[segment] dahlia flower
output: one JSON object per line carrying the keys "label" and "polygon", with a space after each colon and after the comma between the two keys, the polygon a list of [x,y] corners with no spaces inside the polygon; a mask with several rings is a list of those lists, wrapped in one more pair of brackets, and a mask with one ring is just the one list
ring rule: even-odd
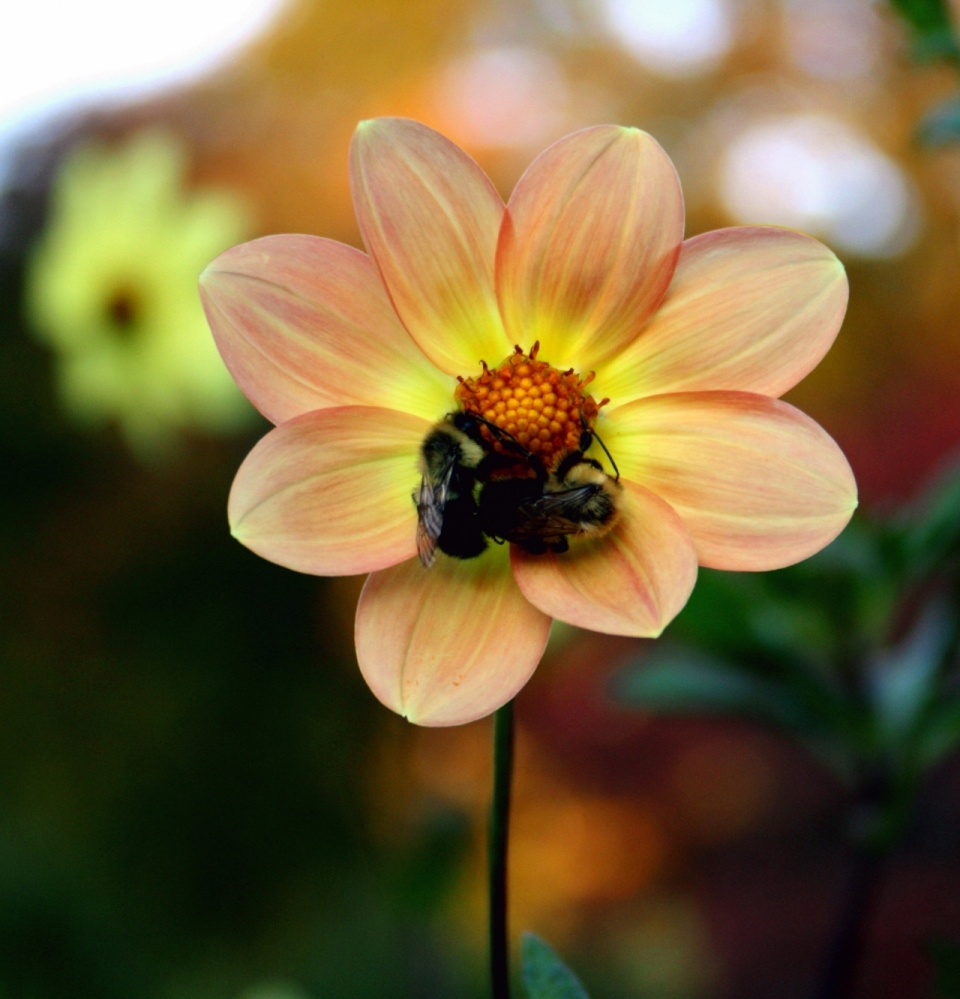
{"label": "dahlia flower", "polygon": [[27,314],[38,336],[54,349],[61,402],[68,413],[83,423],[117,422],[131,446],[145,456],[164,448],[179,431],[192,426],[211,432],[229,432],[251,421],[252,411],[236,387],[211,342],[196,294],[196,275],[212,256],[251,234],[251,211],[233,192],[211,188],[188,192],[184,184],[188,158],[182,143],[168,133],[149,130],[135,134],[113,147],[91,142],[69,152],[53,184],[50,219],[30,258],[25,286]]}
{"label": "dahlia flower", "polygon": [[[604,126],[581,130],[553,144],[525,171],[506,206],[477,164],[446,138],[414,121],[387,118],[360,123],[353,142],[350,174],[359,225],[368,253],[312,235],[275,235],[236,247],[219,256],[201,276],[202,295],[210,325],[228,368],[251,401],[277,426],[254,447],[237,474],[228,503],[233,535],[257,554],[298,571],[326,575],[369,573],[356,614],[356,650],[364,679],[383,703],[419,725],[453,725],[488,715],[519,692],[542,657],[552,619],[615,635],[657,636],[688,600],[699,565],[736,570],[767,570],[812,555],[842,531],[856,506],[856,484],[841,450],[816,423],[778,397],[807,374],[827,352],[846,312],[847,284],[843,267],[828,249],[808,236],[775,227],[730,228],[683,240],[684,210],[678,177],[657,141],[638,129]],[[416,558],[418,451],[435,422],[460,409],[476,412],[549,460],[575,446],[582,423],[598,433],[620,470],[620,515],[607,534],[570,538],[569,552],[533,554],[516,545],[491,545],[476,559],[441,557],[428,569]]]}

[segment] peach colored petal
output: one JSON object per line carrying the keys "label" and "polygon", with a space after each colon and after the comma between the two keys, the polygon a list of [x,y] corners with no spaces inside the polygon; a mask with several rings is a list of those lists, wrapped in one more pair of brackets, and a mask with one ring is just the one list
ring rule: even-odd
{"label": "peach colored petal", "polygon": [[350,158],[353,195],[359,225],[367,248],[377,264],[395,308],[412,337],[437,366],[449,374],[473,374],[482,359],[496,365],[511,349],[503,333],[494,287],[494,263],[499,229],[504,210],[503,202],[482,170],[467,154],[437,132],[417,122],[398,118],[380,118],[359,123],[354,138]]}
{"label": "peach colored petal", "polygon": [[415,559],[373,574],[367,580],[357,608],[356,647],[360,668],[369,686],[381,702],[418,725],[445,726],[462,724],[488,715],[515,696],[535,670],[547,642],[551,620],[525,600],[513,579],[506,550],[495,546],[475,560],[457,560],[442,556],[427,570]]}
{"label": "peach colored petal", "polygon": [[652,137],[635,128],[600,126],[579,131],[555,143],[533,162],[514,189],[502,227],[497,258],[497,290],[508,338],[527,347],[539,339],[542,358],[561,368],[571,365],[584,372],[632,341],[667,290],[683,237],[684,211],[679,182],[670,159]]}
{"label": "peach colored petal", "polygon": [[266,559],[298,571],[320,575],[350,575],[385,568],[410,557],[416,550],[416,510],[411,496],[418,480],[417,457],[419,446],[431,424],[408,413],[372,407],[341,407],[306,413],[273,429],[252,450],[239,469],[229,497],[228,515],[233,535],[247,547]]}
{"label": "peach colored petal", "polygon": [[770,227],[740,227],[709,232],[685,241],[669,290],[655,315],[640,336],[621,353],[597,367],[596,392],[611,397],[613,407],[646,395],[693,390],[739,390],[779,397],[815,368],[832,344],[842,322],[849,294],[844,267],[829,249],[812,238],[790,230]]}
{"label": "peach colored petal", "polygon": [[360,251],[333,241],[309,235],[276,235],[231,248],[211,263],[201,277],[201,296],[213,334],[229,370],[243,391],[268,419],[278,424],[307,411],[343,405],[372,405],[409,412],[434,421],[452,404],[453,379],[441,373],[415,344],[395,314],[372,260]]}
{"label": "peach colored petal", "polygon": [[751,393],[701,392],[646,397],[615,410],[606,416],[603,436],[623,475],[646,486],[667,501],[681,516],[694,539],[701,565],[727,570],[767,570],[795,563],[818,551],[840,533],[857,506],[857,491],[852,472],[839,447],[817,423],[787,403]]}
{"label": "peach colored petal", "polygon": [[524,596],[542,611],[569,624],[599,632],[640,637],[656,637],[685,605],[697,577],[697,558],[692,539],[678,514],[663,500],[642,486],[620,479],[624,489],[621,496],[622,510],[620,520],[608,534],[595,540],[573,541],[569,552],[559,555],[531,555],[514,546],[512,553],[513,573]]}

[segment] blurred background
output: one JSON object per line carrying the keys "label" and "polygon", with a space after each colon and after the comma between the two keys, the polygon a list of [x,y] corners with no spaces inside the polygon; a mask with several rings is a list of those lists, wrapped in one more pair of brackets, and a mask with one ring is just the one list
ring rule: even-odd
{"label": "blurred background", "polygon": [[[223,248],[263,233],[306,231],[359,245],[349,194],[346,153],[357,120],[386,113],[418,118],[465,146],[507,196],[527,162],[555,138],[584,126],[609,121],[648,129],[674,158],[685,189],[689,234],[737,223],[774,223],[802,229],[826,241],[848,266],[851,309],[835,349],[789,398],[823,424],[847,452],[862,490],[866,545],[809,573],[849,572],[881,591],[891,575],[862,554],[886,551],[872,524],[891,522],[960,448],[960,146],[918,140],[922,121],[958,90],[952,43],[942,45],[943,9],[926,3],[911,27],[881,0],[147,0],[138,3],[37,1],[0,8],[0,916],[0,999],[376,999],[484,996],[483,825],[490,778],[488,722],[445,731],[418,730],[387,713],[366,690],[352,655],[352,613],[362,580],[301,577],[260,560],[228,537],[224,505],[235,468],[266,426],[234,389],[214,353],[195,295],[196,274]],[[512,866],[514,927],[540,932],[575,966],[595,999],[789,999],[809,995],[834,936],[851,867],[850,788],[843,771],[765,721],[653,709],[649,698],[616,694],[650,652],[643,643],[563,630],[519,702],[518,768]],[[948,745],[928,767],[872,897],[855,993],[865,999],[934,996],[930,941],[960,939],[960,765]],[[754,644],[737,656],[813,640],[795,622],[818,617],[831,594],[788,573],[742,593],[759,615]],[[669,634],[717,652],[732,621],[717,574],[706,573],[697,597]],[[898,600],[876,593],[863,605],[878,649],[897,641]],[[846,647],[856,625],[841,619],[824,646]]]}

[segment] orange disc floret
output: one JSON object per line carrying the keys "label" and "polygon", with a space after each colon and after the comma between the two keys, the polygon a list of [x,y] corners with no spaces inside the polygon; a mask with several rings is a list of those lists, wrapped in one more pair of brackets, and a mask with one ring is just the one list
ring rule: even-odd
{"label": "orange disc floret", "polygon": [[[530,451],[542,455],[548,468],[558,456],[578,447],[583,430],[593,428],[601,404],[583,390],[594,378],[592,371],[582,378],[572,370],[560,371],[537,357],[540,343],[535,343],[527,355],[518,345],[514,353],[492,370],[482,361],[482,373],[475,377],[460,377],[455,397],[463,410],[477,414],[509,434]],[[480,431],[496,451],[508,453],[488,427]]]}

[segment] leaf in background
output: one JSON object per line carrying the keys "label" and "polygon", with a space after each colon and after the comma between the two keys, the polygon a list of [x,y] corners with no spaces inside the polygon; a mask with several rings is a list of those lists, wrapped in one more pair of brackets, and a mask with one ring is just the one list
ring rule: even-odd
{"label": "leaf in background", "polygon": [[429,802],[417,819],[410,842],[405,848],[396,851],[397,866],[391,879],[398,903],[402,906],[419,913],[430,913],[440,904],[460,870],[460,865],[469,848],[470,840],[470,825],[467,816],[460,810]]}
{"label": "leaf in background", "polygon": [[575,975],[569,970],[556,953],[547,943],[533,933],[524,933],[522,941],[522,968],[524,985],[529,999],[588,999],[587,993]]}
{"label": "leaf in background", "polygon": [[935,969],[935,984],[937,999],[960,999],[960,945],[952,941],[937,939],[927,943],[926,949]]}
{"label": "leaf in background", "polygon": [[939,668],[953,634],[953,611],[944,601],[936,600],[927,606],[904,641],[874,658],[868,665],[867,676],[869,696],[878,719],[881,735],[887,740],[899,741],[917,725],[919,717],[931,700],[939,674]]}
{"label": "leaf in background", "polygon": [[704,652],[662,640],[643,658],[624,667],[614,677],[612,694],[617,701],[662,714],[686,715],[715,714],[747,716],[797,732],[808,733],[820,729],[819,721],[781,684],[774,680],[756,675]]}
{"label": "leaf in background", "polygon": [[825,550],[797,565],[764,574],[721,572],[702,569],[690,601],[670,626],[670,636],[688,644],[699,646],[756,671],[781,674],[790,669],[801,670],[824,686],[836,689],[835,663],[849,648],[876,645],[886,636],[892,607],[898,602],[903,528],[874,523],[859,515]]}
{"label": "leaf in background", "polygon": [[902,555],[907,572],[915,578],[926,576],[936,571],[948,562],[955,560],[960,549],[960,462],[955,462],[923,493],[917,502],[909,507],[900,521]]}
{"label": "leaf in background", "polygon": [[917,136],[921,143],[928,146],[940,146],[947,145],[960,141],[960,97],[954,96],[938,104],[924,115],[918,127]]}
{"label": "leaf in background", "polygon": [[821,659],[832,643],[833,637],[821,605],[807,598],[777,591],[777,581],[771,580],[772,574],[717,572],[701,568],[697,585],[687,605],[670,627],[670,635],[686,644],[705,648],[727,659],[758,666],[782,663],[788,657],[809,667]]}
{"label": "leaf in background", "polygon": [[960,697],[953,697],[934,706],[917,734],[915,749],[917,767],[923,771],[933,766],[954,750],[960,743]]}
{"label": "leaf in background", "polygon": [[911,26],[913,35],[913,57],[921,61],[928,61],[939,58],[957,58],[958,50],[947,0],[891,0],[891,5],[904,20]]}

